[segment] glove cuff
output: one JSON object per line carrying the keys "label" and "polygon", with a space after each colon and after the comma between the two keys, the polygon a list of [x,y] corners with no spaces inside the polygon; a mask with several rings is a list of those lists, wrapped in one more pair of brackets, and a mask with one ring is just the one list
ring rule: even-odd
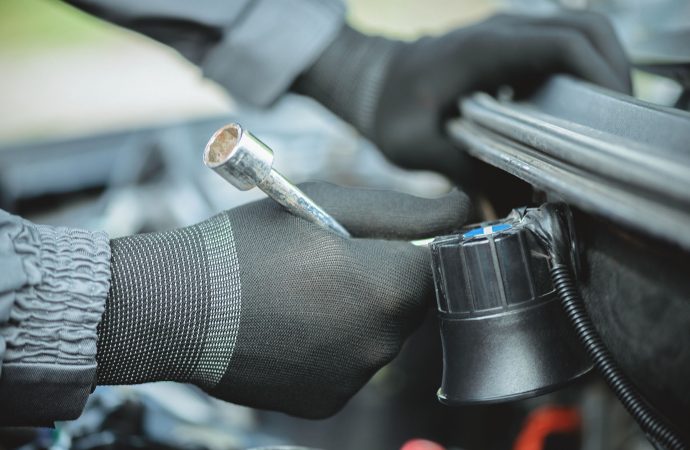
{"label": "glove cuff", "polygon": [[313,66],[298,78],[293,86],[293,91],[313,97],[340,117],[351,124],[367,137],[373,138],[374,118],[384,79],[391,61],[397,50],[404,43],[376,36],[367,36],[345,25],[337,37],[318,59]]}
{"label": "glove cuff", "polygon": [[111,241],[112,261],[112,280],[103,318],[98,329],[98,384],[130,384],[157,381],[171,381],[192,382],[205,389],[213,388],[224,374],[232,356],[240,320],[241,300],[241,286],[239,278],[239,266],[232,228],[227,214],[221,214],[204,222],[190,227],[158,233],[135,235]]}

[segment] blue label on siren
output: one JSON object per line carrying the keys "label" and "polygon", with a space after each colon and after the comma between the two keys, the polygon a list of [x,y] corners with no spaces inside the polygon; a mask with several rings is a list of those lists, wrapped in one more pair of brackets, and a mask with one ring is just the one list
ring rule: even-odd
{"label": "blue label on siren", "polygon": [[500,224],[489,225],[475,228],[463,234],[463,238],[468,238],[486,235],[491,234],[497,232],[504,231],[512,228],[512,225],[508,223],[498,223]]}

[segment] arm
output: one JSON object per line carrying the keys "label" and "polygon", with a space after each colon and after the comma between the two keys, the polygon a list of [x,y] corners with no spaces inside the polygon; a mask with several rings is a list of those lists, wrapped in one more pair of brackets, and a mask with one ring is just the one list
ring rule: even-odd
{"label": "arm", "polygon": [[472,182],[473,167],[468,157],[447,140],[443,126],[448,116],[458,113],[456,103],[460,97],[477,90],[494,91],[503,84],[526,93],[551,73],[568,73],[614,90],[630,92],[629,63],[612,27],[603,16],[583,11],[563,11],[555,15],[539,17],[498,15],[476,25],[457,29],[439,37],[425,37],[411,43],[364,35],[344,24],[344,8],[340,2],[320,0],[267,0],[223,2],[156,1],[68,0],[73,4],[102,17],[150,36],[177,49],[190,60],[203,68],[205,75],[221,83],[237,98],[261,106],[269,104],[288,89],[313,97],[374,141],[389,159],[404,167],[439,171],[458,181]]}
{"label": "arm", "polygon": [[539,17],[499,15],[472,26],[457,29],[439,37],[424,37],[414,42],[400,42],[362,34],[346,26],[312,66],[298,80],[294,87],[298,91],[313,97],[352,124],[377,144],[388,158],[403,167],[438,171],[465,183],[471,182],[476,171],[470,159],[447,139],[444,126],[448,118],[459,113],[457,103],[460,97],[479,90],[494,93],[502,85],[512,86],[518,94],[528,92],[552,73],[567,73],[611,89],[626,92],[631,90],[628,61],[612,27],[603,16],[584,11],[563,11],[555,15]]}
{"label": "arm", "polygon": [[434,298],[429,250],[403,241],[449,231],[467,220],[469,201],[459,190],[434,201],[386,191],[341,188],[330,184],[308,184],[300,187],[347,228],[354,237],[348,240],[294,216],[269,198],[225,212],[197,225],[167,232],[132,236],[112,241],[113,284],[99,332],[98,355],[98,384],[126,384],[165,380],[193,383],[218,398],[248,406],[281,411],[307,418],[320,418],[333,414],[383,366],[395,357],[405,339],[420,324]]}
{"label": "arm", "polygon": [[93,386],[165,381],[192,382],[217,398],[253,407],[278,410],[305,417],[324,417],[338,410],[380,368],[396,355],[404,341],[420,322],[434,299],[428,250],[403,241],[445,232],[464,222],[469,214],[469,200],[459,190],[434,201],[391,192],[342,188],[327,184],[308,184],[303,190],[351,231],[354,238],[347,240],[294,216],[269,199],[230,210],[191,227],[108,240],[105,234],[35,225],[0,211],[0,358],[0,425],[44,425],[78,416]]}

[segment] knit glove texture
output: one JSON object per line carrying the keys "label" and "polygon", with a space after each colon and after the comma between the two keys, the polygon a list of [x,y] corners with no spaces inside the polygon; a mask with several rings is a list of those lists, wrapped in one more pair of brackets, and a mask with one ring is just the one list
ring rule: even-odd
{"label": "knit glove texture", "polygon": [[460,98],[475,91],[495,92],[500,86],[509,85],[519,94],[528,93],[550,75],[557,73],[570,74],[613,90],[631,92],[628,60],[611,25],[604,16],[591,12],[566,10],[553,15],[537,17],[501,14],[474,25],[457,29],[440,36],[422,38],[414,42],[400,42],[362,34],[347,27],[307,72],[295,83],[295,90],[315,98],[373,140],[390,160],[406,168],[433,170],[443,173],[458,181],[469,181],[477,173],[466,154],[448,140],[444,128],[447,119],[459,113],[457,105]]}
{"label": "knit glove texture", "polygon": [[126,384],[165,380],[195,383],[213,396],[232,402],[312,418],[325,417],[337,411],[380,368],[396,356],[406,337],[418,326],[433,298],[433,291],[428,250],[404,241],[439,234],[461,226],[469,214],[469,200],[458,190],[434,201],[388,191],[342,188],[328,183],[305,184],[301,188],[351,232],[354,238],[345,239],[293,215],[268,198],[220,214],[200,224],[176,230],[112,240],[112,285],[98,334],[98,384]]}

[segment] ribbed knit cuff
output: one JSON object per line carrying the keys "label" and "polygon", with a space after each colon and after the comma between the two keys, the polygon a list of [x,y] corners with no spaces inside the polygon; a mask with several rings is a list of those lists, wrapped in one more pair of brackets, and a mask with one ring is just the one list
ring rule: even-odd
{"label": "ribbed knit cuff", "polygon": [[345,25],[338,36],[319,58],[313,66],[297,79],[293,87],[294,91],[314,98],[343,119],[351,124],[367,137],[372,138],[377,104],[390,61],[403,42],[401,42],[375,36],[367,36]]}
{"label": "ribbed knit cuff", "polygon": [[228,215],[222,213],[206,221],[189,227],[161,232],[135,235],[116,239],[111,242],[112,256],[112,284],[99,330],[97,379],[99,385],[132,384],[159,381],[191,382],[205,389],[212,389],[223,377],[232,357],[239,325],[242,306],[239,267],[232,228]]}

